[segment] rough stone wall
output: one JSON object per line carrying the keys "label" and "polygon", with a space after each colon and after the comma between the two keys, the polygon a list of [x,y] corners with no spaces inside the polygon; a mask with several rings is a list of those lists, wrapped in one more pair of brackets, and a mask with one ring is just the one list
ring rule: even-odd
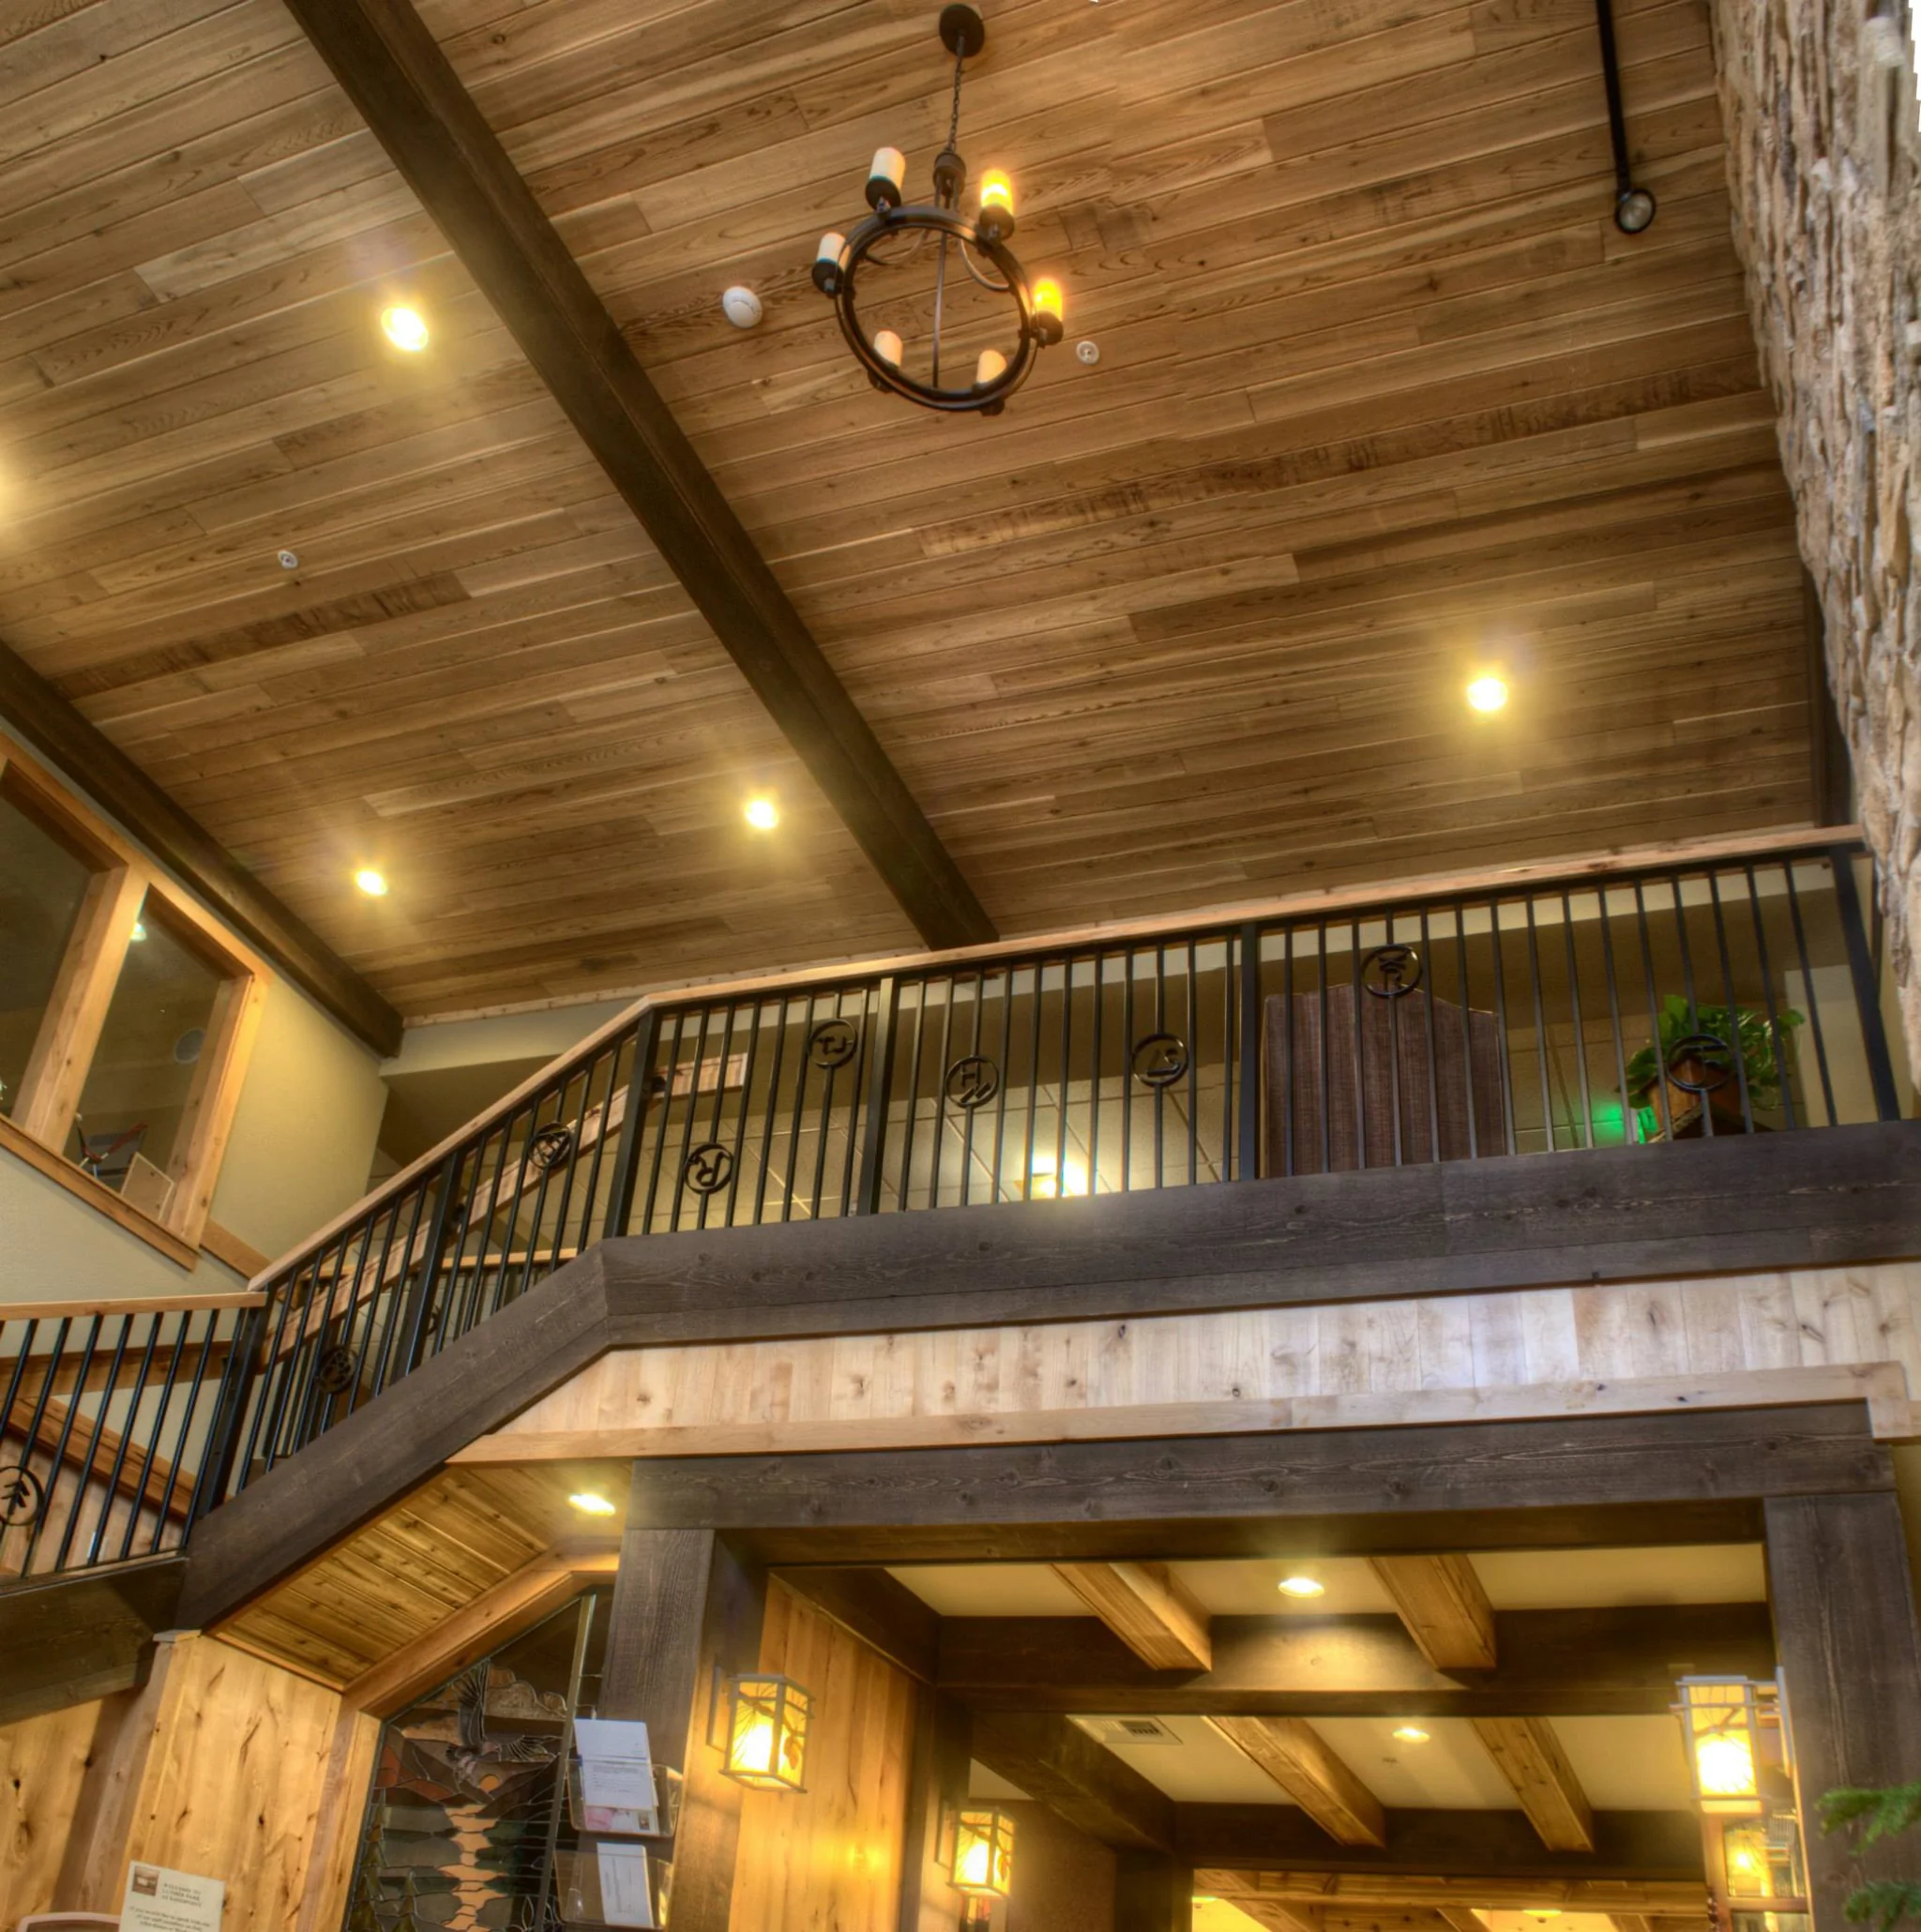
{"label": "rough stone wall", "polygon": [[1882,862],[1883,890],[1911,1056],[1921,1066],[1921,573],[1913,566],[1921,512],[1921,143],[1904,0],[1712,0],[1737,244],[1743,257],[1763,368],[1776,394],[1783,464],[1797,505],[1801,546],[1819,590],[1825,616],[1829,675],[1851,751],[1863,823]]}

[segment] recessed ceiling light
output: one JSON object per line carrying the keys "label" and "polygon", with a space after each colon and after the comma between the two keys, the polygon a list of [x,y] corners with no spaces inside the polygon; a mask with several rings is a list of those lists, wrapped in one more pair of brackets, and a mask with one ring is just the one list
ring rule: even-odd
{"label": "recessed ceiling light", "polygon": [[376,898],[386,896],[389,888],[386,877],[378,869],[369,867],[357,869],[354,876],[354,883],[366,895]]}
{"label": "recessed ceiling light", "polygon": [[396,304],[384,309],[379,317],[382,330],[393,345],[406,353],[417,353],[429,345],[430,334],[427,324],[419,312],[411,307]]}
{"label": "recessed ceiling light", "polygon": [[615,1513],[615,1504],[600,1493],[590,1491],[583,1491],[571,1494],[568,1499],[571,1505],[584,1514],[599,1517],[611,1516]]}
{"label": "recessed ceiling light", "polygon": [[1303,1575],[1293,1575],[1281,1579],[1277,1586],[1278,1590],[1289,1596],[1303,1599],[1319,1597],[1324,1593],[1324,1585],[1315,1578]]}
{"label": "recessed ceiling light", "polygon": [[756,796],[748,801],[743,811],[748,823],[756,830],[765,831],[774,829],[779,823],[779,813],[777,804],[770,796]]}
{"label": "recessed ceiling light", "polygon": [[1507,683],[1498,675],[1488,673],[1475,677],[1466,687],[1467,701],[1474,709],[1485,713],[1491,713],[1502,709],[1507,702],[1509,692]]}
{"label": "recessed ceiling light", "polygon": [[1397,1727],[1390,1734],[1398,1741],[1414,1743],[1424,1743],[1429,1741],[1430,1733],[1417,1725],[1410,1723]]}

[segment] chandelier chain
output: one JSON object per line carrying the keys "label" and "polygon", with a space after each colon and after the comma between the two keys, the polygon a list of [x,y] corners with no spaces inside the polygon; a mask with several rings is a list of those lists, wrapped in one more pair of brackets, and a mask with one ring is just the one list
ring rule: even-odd
{"label": "chandelier chain", "polygon": [[957,49],[950,116],[950,126],[946,144],[948,151],[958,150],[958,129],[965,54],[963,46]]}

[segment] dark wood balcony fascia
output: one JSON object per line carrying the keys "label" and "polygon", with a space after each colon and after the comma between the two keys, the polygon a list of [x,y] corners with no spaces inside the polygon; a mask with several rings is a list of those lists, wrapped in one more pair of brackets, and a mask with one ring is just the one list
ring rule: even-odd
{"label": "dark wood balcony fascia", "polygon": [[[598,1245],[218,1510],[197,1529],[183,1617],[197,1623],[227,1612],[395,1501],[459,1451],[612,1348],[1151,1315],[1847,1263],[1902,1257],[1921,1247],[1921,1123],[1890,1123],[1774,1136],[1219,1185],[1089,1200],[1005,1205],[627,1239]],[[1711,1501],[1749,1493],[1732,1471],[1733,1486]]]}

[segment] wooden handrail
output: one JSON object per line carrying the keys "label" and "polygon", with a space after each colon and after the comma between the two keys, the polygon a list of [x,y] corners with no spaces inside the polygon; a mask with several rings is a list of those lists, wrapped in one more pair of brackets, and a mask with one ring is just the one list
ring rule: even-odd
{"label": "wooden handrail", "polygon": [[[1739,858],[1764,858],[1863,845],[1863,828],[1853,824],[1830,827],[1789,826],[1603,853],[1318,889],[1278,898],[1195,909],[1172,914],[1011,936],[979,946],[824,963],[755,977],[700,981],[643,995],[511,1090],[483,1118],[502,1118],[549,1085],[563,1067],[588,1060],[651,1012],[694,999],[710,1001],[775,994],[810,984],[915,974],[1008,957],[1021,957],[1091,944],[1117,944],[1244,924],[1389,907],[1404,901],[1553,883],[1588,883],[1607,878]],[[264,1291],[282,1274],[317,1254],[334,1238],[368,1215],[371,1200],[402,1193],[472,1137],[476,1122],[468,1122],[252,1277],[249,1287]]]}
{"label": "wooden handrail", "polygon": [[182,1313],[190,1314],[205,1310],[242,1309],[262,1306],[266,1297],[261,1290],[251,1287],[221,1293],[164,1297],[90,1299],[14,1303],[0,1303],[0,1321],[55,1319],[63,1317],[87,1318],[97,1316]]}

